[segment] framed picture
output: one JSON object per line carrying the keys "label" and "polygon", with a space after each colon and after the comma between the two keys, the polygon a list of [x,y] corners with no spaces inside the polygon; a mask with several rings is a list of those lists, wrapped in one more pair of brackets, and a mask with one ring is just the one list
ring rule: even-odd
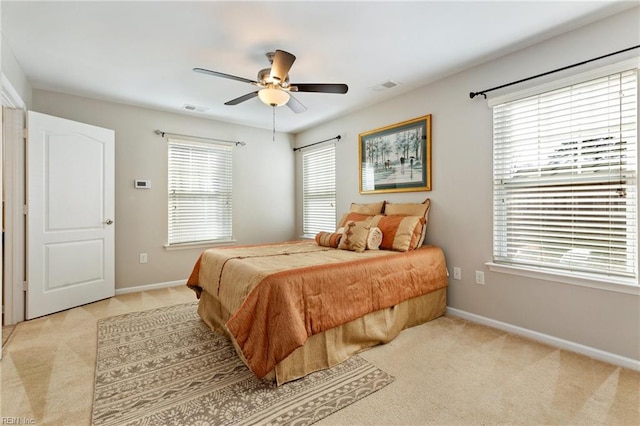
{"label": "framed picture", "polygon": [[431,191],[431,114],[417,118],[359,134],[359,178],[361,194],[393,192]]}

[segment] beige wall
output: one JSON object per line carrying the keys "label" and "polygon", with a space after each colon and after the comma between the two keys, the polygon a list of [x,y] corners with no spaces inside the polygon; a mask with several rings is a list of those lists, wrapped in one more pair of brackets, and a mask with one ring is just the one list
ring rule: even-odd
{"label": "beige wall", "polygon": [[[300,146],[340,134],[344,137],[337,145],[338,216],[345,212],[351,202],[370,202],[385,199],[392,201],[421,201],[428,196],[432,203],[426,243],[441,245],[447,257],[449,267],[462,267],[462,281],[451,280],[448,294],[450,307],[640,361],[640,296],[490,272],[484,263],[492,260],[492,114],[483,98],[469,99],[469,92],[485,89],[639,44],[640,40],[640,12],[637,8],[498,59],[323,125],[296,135],[296,145]],[[433,191],[418,193],[360,195],[358,191],[358,133],[432,113],[433,133]],[[486,286],[475,285],[474,274],[476,270],[484,271]],[[297,226],[300,233],[301,199],[299,186],[297,192]],[[298,165],[297,183],[301,179]],[[599,61],[598,66],[608,61]]]}
{"label": "beige wall", "polygon": [[[167,241],[167,161],[165,140],[153,132],[157,129],[167,132],[242,141],[247,144],[233,150],[234,197],[233,202],[233,233],[239,244],[258,243],[293,239],[294,205],[294,156],[290,136],[278,133],[274,143],[271,131],[230,124],[201,118],[141,108],[38,90],[33,91],[33,110],[40,112],[115,130],[115,165],[116,171],[115,194],[116,215],[115,249],[116,289],[183,280],[187,278],[202,248],[167,251],[163,246]],[[151,189],[134,189],[134,179],[151,179]],[[143,252],[148,254],[148,263],[140,264],[138,255]]]}

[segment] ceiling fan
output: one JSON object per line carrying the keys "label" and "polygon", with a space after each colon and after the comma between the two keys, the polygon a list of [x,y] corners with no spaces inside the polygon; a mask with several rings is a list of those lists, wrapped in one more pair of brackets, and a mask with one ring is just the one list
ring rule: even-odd
{"label": "ceiling fan", "polygon": [[349,87],[345,84],[313,83],[290,83],[288,73],[296,58],[293,54],[282,50],[266,53],[267,58],[271,64],[271,68],[262,69],[258,73],[257,80],[253,80],[202,68],[194,68],[193,71],[205,74],[234,80],[251,84],[261,89],[225,102],[225,105],[236,105],[258,96],[263,103],[273,107],[286,105],[296,113],[304,112],[307,108],[299,101],[291,95],[291,92],[313,92],[343,94],[347,93]]}

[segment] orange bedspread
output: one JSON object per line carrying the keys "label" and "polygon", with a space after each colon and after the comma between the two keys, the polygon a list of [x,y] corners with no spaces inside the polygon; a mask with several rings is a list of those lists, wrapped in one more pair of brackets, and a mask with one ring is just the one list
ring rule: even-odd
{"label": "orange bedspread", "polygon": [[[431,292],[447,286],[447,275],[444,256],[440,248],[433,246],[424,246],[417,250],[404,253],[379,251],[362,256],[336,249],[321,248],[310,242],[292,244],[266,245],[264,255],[259,255],[261,248],[249,247],[245,253],[242,248],[206,250],[198,260],[187,284],[197,292],[202,289],[219,298],[232,314],[226,326],[237,346],[242,352],[248,365],[258,377],[263,377],[292,352],[304,344],[309,336],[343,324],[371,312],[390,307],[404,300]],[[282,268],[283,264],[291,264],[292,268]]]}

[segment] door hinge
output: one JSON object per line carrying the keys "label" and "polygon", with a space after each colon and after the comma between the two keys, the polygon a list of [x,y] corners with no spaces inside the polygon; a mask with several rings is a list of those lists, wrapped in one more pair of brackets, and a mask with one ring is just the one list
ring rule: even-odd
{"label": "door hinge", "polygon": [[23,291],[26,291],[24,292],[28,291],[28,283],[29,282],[25,281],[23,283]]}
{"label": "door hinge", "polygon": [[28,206],[29,205],[25,204],[23,206],[23,213],[24,215],[28,215]]}
{"label": "door hinge", "polygon": [[28,130],[27,128],[23,128],[23,138],[26,140],[28,137]]}

